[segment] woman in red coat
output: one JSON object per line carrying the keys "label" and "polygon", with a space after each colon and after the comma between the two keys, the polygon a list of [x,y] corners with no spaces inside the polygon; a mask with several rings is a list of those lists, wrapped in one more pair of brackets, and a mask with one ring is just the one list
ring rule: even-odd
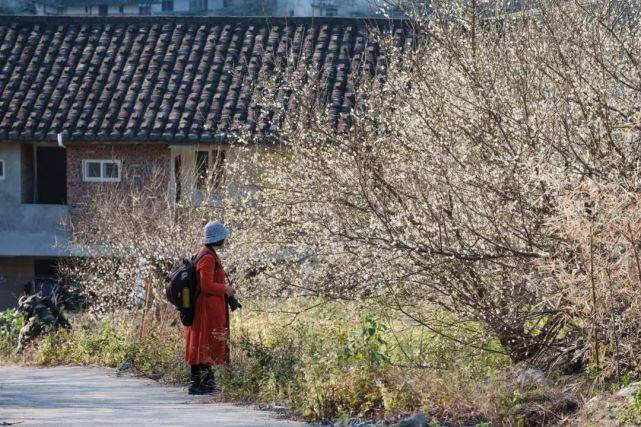
{"label": "woman in red coat", "polygon": [[188,394],[201,394],[210,393],[214,390],[213,377],[209,368],[213,365],[229,364],[229,348],[227,339],[229,335],[229,311],[227,297],[233,295],[236,290],[226,283],[226,277],[215,249],[221,249],[229,232],[219,221],[212,221],[205,226],[204,233],[204,245],[200,250],[197,256],[196,270],[198,279],[199,295],[196,301],[194,320],[192,326],[186,328],[186,351],[185,360],[191,367],[191,381]]}

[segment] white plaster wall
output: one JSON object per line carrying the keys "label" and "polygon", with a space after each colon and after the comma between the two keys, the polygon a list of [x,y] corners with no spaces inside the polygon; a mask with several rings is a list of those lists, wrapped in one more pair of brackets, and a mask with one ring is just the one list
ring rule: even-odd
{"label": "white plaster wall", "polygon": [[290,16],[293,10],[293,16],[312,16],[312,11],[311,0],[279,0],[277,7],[278,11],[278,15],[285,16]]}
{"label": "white plaster wall", "polygon": [[154,3],[151,6],[151,15],[158,14],[168,14],[177,13],[177,14],[189,12],[189,0],[174,0],[173,9],[172,11],[162,11],[162,2]]}
{"label": "white plaster wall", "polygon": [[[379,6],[383,4],[385,0],[334,0],[338,10],[338,16],[372,16],[376,14]],[[278,0],[276,8],[276,15],[281,16],[290,16],[290,15],[304,17],[309,16],[318,16],[320,8],[312,8],[312,0]],[[65,8],[62,14],[79,16],[88,15],[94,16],[98,15],[98,5],[89,6],[89,13],[86,12],[85,6],[71,7]],[[174,0],[174,8],[173,12],[178,14],[190,12],[190,0]],[[224,0],[207,0],[207,11],[215,13],[224,7]],[[125,4],[124,15],[139,15],[139,2]],[[151,4],[151,15],[167,13],[162,11],[162,4],[160,2]],[[110,5],[108,12],[110,16],[120,16],[119,5]],[[45,14],[41,4],[36,4],[36,13],[40,15]],[[49,7],[46,11],[50,14],[57,14],[57,9]],[[234,0],[230,2],[234,5]]]}
{"label": "white plaster wall", "polygon": [[75,7],[68,7],[63,10],[63,14],[74,15],[76,16],[81,15],[98,15],[98,6],[88,6],[89,13],[88,14],[84,6],[81,7],[79,6]]}
{"label": "white plaster wall", "polygon": [[21,200],[20,181],[21,183],[20,164],[20,143],[0,143],[0,160],[4,160],[5,178],[0,181],[0,222],[3,214],[10,214],[10,207],[19,204]]}
{"label": "white plaster wall", "polygon": [[[375,14],[381,6],[383,2],[378,0],[344,0],[343,9],[346,16],[360,15],[371,16]],[[341,8],[339,8],[339,13],[341,12]]]}
{"label": "white plaster wall", "polygon": [[[338,16],[371,16],[375,15],[379,7],[384,4],[384,0],[335,0],[334,3],[338,10]],[[295,16],[319,16],[321,8],[311,6],[314,0],[280,0],[278,3],[278,15],[289,16],[292,10]],[[327,3],[331,3],[329,0]]]}
{"label": "white plaster wall", "polygon": [[220,9],[224,7],[224,1],[222,0],[208,0],[208,10],[215,10]]}
{"label": "white plaster wall", "polygon": [[[80,16],[99,16],[99,10],[98,5],[93,5],[91,6],[76,6],[64,8],[61,15]],[[108,16],[120,16],[124,15],[131,16],[139,15],[139,3],[131,3],[129,4],[123,4],[123,13],[120,12],[120,5],[108,5]],[[36,9],[38,14],[41,15],[44,13],[42,6],[38,5]],[[47,11],[51,14],[58,11],[48,7]],[[152,4],[152,13],[154,10],[154,6],[158,6],[158,11],[160,11],[160,5]]]}
{"label": "white plaster wall", "polygon": [[189,0],[174,0],[174,11],[177,12],[189,12]]}
{"label": "white plaster wall", "polygon": [[[123,7],[123,14],[120,13],[119,5],[110,5],[108,9],[108,15],[139,15],[139,4],[124,4]],[[97,7],[95,7],[95,12],[97,15]]]}
{"label": "white plaster wall", "polygon": [[6,7],[8,9],[18,9],[22,7],[23,5],[21,1],[19,0],[2,0],[0,3],[2,3],[2,6]]}
{"label": "white plaster wall", "polygon": [[5,179],[0,181],[0,256],[55,256],[69,254],[71,249],[67,247],[68,237],[64,224],[68,215],[68,205],[23,204],[21,198],[21,178],[20,143],[0,141],[0,158],[5,160]]}
{"label": "white plaster wall", "polygon": [[[215,144],[203,144],[194,146],[180,147],[171,147],[171,162],[173,166],[176,155],[181,157],[181,177],[172,177],[172,179],[180,180],[182,197],[180,201],[184,202],[188,200],[195,204],[201,203],[202,197],[196,189],[194,180],[196,167],[195,154],[196,150],[208,150],[219,147],[225,151],[225,159],[224,176],[227,193],[233,197],[242,196],[256,191],[261,181],[261,176],[264,170],[274,159],[270,158],[276,150],[262,145],[257,145],[250,148]],[[242,174],[244,183],[240,181],[236,173]],[[214,202],[221,201],[215,194]],[[261,153],[257,156],[253,156],[257,151]]]}
{"label": "white plaster wall", "polygon": [[51,14],[55,14],[57,13],[57,9],[53,7],[49,6],[46,7],[46,11],[44,5],[39,3],[40,4],[36,4],[36,14],[39,15]]}

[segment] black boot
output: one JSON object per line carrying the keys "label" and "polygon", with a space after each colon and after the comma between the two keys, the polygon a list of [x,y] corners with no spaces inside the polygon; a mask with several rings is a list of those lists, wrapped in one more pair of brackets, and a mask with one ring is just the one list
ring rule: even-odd
{"label": "black boot", "polygon": [[210,393],[216,390],[214,373],[210,366],[204,366],[201,372],[201,376],[202,380],[201,383],[203,387],[207,389]]}
{"label": "black boot", "polygon": [[211,390],[204,386],[203,381],[203,372],[200,365],[192,365],[190,375],[190,384],[188,390],[188,394],[193,395],[201,395],[210,394]]}

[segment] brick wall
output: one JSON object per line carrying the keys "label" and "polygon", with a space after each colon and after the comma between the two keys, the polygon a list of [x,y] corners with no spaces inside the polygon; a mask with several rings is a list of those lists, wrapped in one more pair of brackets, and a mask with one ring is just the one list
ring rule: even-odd
{"label": "brick wall", "polygon": [[[67,198],[70,208],[71,220],[82,214],[88,200],[93,192],[116,187],[125,189],[129,186],[145,186],[152,177],[162,180],[162,188],[166,191],[168,187],[169,173],[170,150],[167,144],[154,143],[146,144],[112,144],[102,143],[98,145],[71,145],[67,147]],[[83,181],[82,160],[120,160],[122,164],[121,183],[100,183]]]}

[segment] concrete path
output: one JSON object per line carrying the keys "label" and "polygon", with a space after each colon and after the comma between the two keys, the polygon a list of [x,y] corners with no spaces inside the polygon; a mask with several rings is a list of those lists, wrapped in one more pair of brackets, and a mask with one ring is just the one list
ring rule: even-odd
{"label": "concrete path", "polygon": [[187,396],[184,388],[164,386],[151,380],[115,375],[113,370],[100,368],[68,367],[41,368],[6,366],[0,366],[0,425],[48,424],[65,425],[73,424],[94,425],[197,425],[224,426],[303,426],[303,423],[277,419],[269,412],[228,404],[210,403],[211,398],[199,396]]}

